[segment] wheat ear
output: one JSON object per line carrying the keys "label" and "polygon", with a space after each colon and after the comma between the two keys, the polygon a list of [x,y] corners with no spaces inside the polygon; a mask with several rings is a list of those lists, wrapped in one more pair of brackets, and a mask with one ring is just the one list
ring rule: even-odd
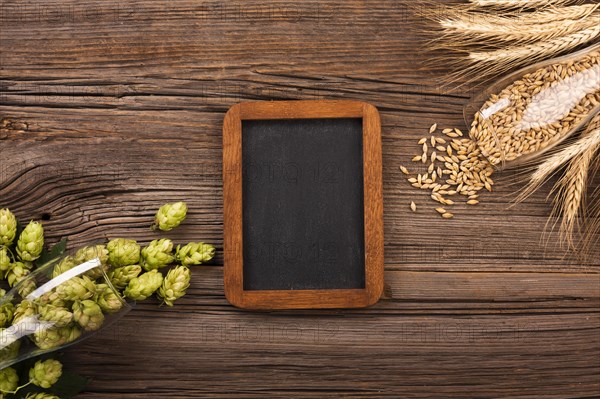
{"label": "wheat ear", "polygon": [[600,114],[596,114],[591,120],[581,137],[574,143],[562,149],[548,158],[537,167],[531,175],[529,181],[525,187],[517,197],[517,202],[521,202],[534,192],[538,188],[558,171],[564,165],[585,152],[590,148],[595,148],[600,145]]}
{"label": "wheat ear", "polygon": [[564,36],[548,40],[539,41],[531,44],[504,49],[489,51],[478,51],[469,53],[469,58],[477,62],[492,63],[502,62],[507,63],[524,59],[530,61],[547,56],[552,56],[564,51],[572,49],[580,45],[588,42],[596,38],[600,35],[600,25],[595,25],[586,29]]}
{"label": "wheat ear", "polygon": [[[438,21],[444,29],[444,37],[460,39],[461,46],[467,44],[492,44],[496,42],[505,42],[526,43],[550,39],[570,34],[597,25],[600,12],[597,16],[593,13],[600,7],[600,4],[588,4],[584,5],[556,8],[534,12],[520,13],[507,13],[501,16],[485,13],[472,13],[461,10],[450,10],[446,13],[444,18]],[[447,43],[452,47],[452,40]]]}
{"label": "wheat ear", "polygon": [[553,215],[562,214],[560,232],[561,242],[566,243],[569,247],[574,248],[573,239],[573,233],[577,224],[578,218],[584,205],[584,199],[587,188],[589,168],[590,168],[592,159],[598,147],[587,149],[585,152],[572,159],[562,177],[556,184],[552,192],[558,193],[554,198],[554,202]]}
{"label": "wheat ear", "polygon": [[[553,192],[557,193],[554,199],[554,214],[562,214],[560,233],[561,241],[566,242],[569,247],[574,248],[573,239],[573,233],[578,224],[578,217],[581,215],[585,205],[584,201],[588,183],[588,178],[595,155],[600,148],[600,140],[584,150],[570,161],[562,178],[554,185]],[[596,126],[595,132],[600,134],[600,127]]]}
{"label": "wheat ear", "polygon": [[[581,246],[584,255],[593,253],[596,246],[600,239],[600,235],[596,233],[600,232],[600,186],[591,193],[591,198],[592,200],[589,207],[586,222],[586,227],[583,233],[583,238]],[[592,175],[597,174],[600,169],[600,156],[597,155],[593,162],[592,171]]]}
{"label": "wheat ear", "polygon": [[562,5],[566,4],[573,3],[573,0],[469,0],[472,5],[479,7],[504,8],[514,9],[516,8],[520,9],[523,8],[538,8]]}

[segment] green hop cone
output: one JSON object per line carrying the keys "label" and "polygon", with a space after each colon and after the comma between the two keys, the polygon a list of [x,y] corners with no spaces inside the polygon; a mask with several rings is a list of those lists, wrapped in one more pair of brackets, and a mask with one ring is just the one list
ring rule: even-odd
{"label": "green hop cone", "polygon": [[44,244],[44,231],[41,223],[33,221],[31,221],[20,234],[17,244],[16,251],[21,260],[26,261],[34,261],[41,255]]}
{"label": "green hop cone", "polygon": [[66,326],[68,327],[50,328],[36,332],[33,336],[34,343],[41,349],[45,350],[52,349],[71,342],[77,339],[81,336],[81,330],[75,326]]}
{"label": "green hop cone", "polygon": [[27,300],[22,300],[14,309],[12,324],[17,325],[21,321],[33,316],[37,314],[37,307],[35,303],[31,301]]}
{"label": "green hop cone", "polygon": [[10,302],[8,302],[0,306],[0,327],[6,327],[12,322],[14,314],[14,305]]}
{"label": "green hop cone", "polygon": [[64,282],[55,288],[55,291],[59,298],[66,301],[85,300],[91,298],[95,293],[96,287],[93,281],[88,277],[84,275],[74,277]]}
{"label": "green hop cone", "polygon": [[187,205],[183,202],[178,202],[176,203],[167,203],[160,207],[155,216],[155,223],[153,227],[159,229],[163,231],[169,231],[180,225],[184,220],[186,216],[187,212]]}
{"label": "green hop cone", "polygon": [[115,269],[109,272],[108,276],[111,282],[115,288],[121,290],[125,288],[133,278],[138,277],[142,270],[141,266],[137,265],[129,265],[131,266],[126,266]]}
{"label": "green hop cone", "polygon": [[36,393],[32,392],[34,393],[30,393],[24,398],[27,399],[61,399],[60,397],[47,393],[42,392],[38,393]]}
{"label": "green hop cone", "polygon": [[172,252],[173,248],[173,242],[169,239],[162,239],[158,240],[154,240],[146,247],[141,250],[141,266],[147,271],[162,268],[174,262],[175,258]]}
{"label": "green hop cone", "polygon": [[163,275],[156,270],[152,270],[152,271],[145,273],[138,277],[132,279],[123,293],[129,298],[135,300],[144,300],[153,294],[161,285],[163,281]]}
{"label": "green hop cone", "polygon": [[101,278],[102,274],[102,269],[107,272],[109,257],[109,253],[105,245],[96,245],[94,246],[88,246],[80,248],[75,255],[73,259],[75,264],[78,265],[91,260],[95,259],[99,259],[101,263],[101,267],[94,268],[85,273],[88,276],[93,279]]}
{"label": "green hop cone", "polygon": [[196,243],[195,242],[191,242],[182,247],[179,245],[177,249],[176,259],[184,266],[199,265],[208,261],[212,259],[215,254],[215,250],[214,246],[200,242]]}
{"label": "green hop cone", "polygon": [[74,257],[74,262],[78,265],[87,261],[97,258],[100,260],[102,264],[107,264],[109,259],[109,254],[107,249],[105,245],[97,245],[93,246],[88,246],[80,248],[76,253]]}
{"label": "green hop cone", "polygon": [[18,386],[19,378],[16,370],[10,367],[0,370],[0,398],[3,397],[2,393],[7,393],[16,391]]}
{"label": "green hop cone", "polygon": [[41,392],[39,393],[30,393],[24,398],[27,399],[61,399],[60,397],[47,393]]}
{"label": "green hop cone", "polygon": [[62,374],[62,365],[59,361],[51,359],[43,361],[37,361],[29,371],[29,378],[30,382],[39,387],[47,389],[54,385],[58,381]]}
{"label": "green hop cone", "polygon": [[22,262],[15,262],[11,264],[11,265],[6,275],[6,279],[10,287],[14,287],[16,285],[26,277],[30,274],[30,270],[27,265]]}
{"label": "green hop cone", "polygon": [[81,301],[76,301],[73,305],[73,319],[86,331],[96,331],[101,327],[104,321],[104,317],[102,310],[98,304],[91,300],[85,300]]}
{"label": "green hop cone", "polygon": [[189,286],[191,276],[189,268],[181,265],[170,270],[164,280],[159,290],[158,294],[167,306],[173,306],[173,302],[179,298],[185,295],[186,291]]}
{"label": "green hop cone", "polygon": [[107,245],[109,256],[109,261],[112,266],[117,267],[132,265],[137,264],[140,259],[140,247],[135,240],[118,238],[110,241]]}
{"label": "green hop cone", "polygon": [[[20,262],[12,263],[6,275],[6,279],[10,287],[14,287],[29,276],[30,272],[31,264],[27,263]],[[29,279],[19,286],[18,290],[19,294],[23,297],[25,297],[35,290],[36,286],[34,280]]]}
{"label": "green hop cone", "polygon": [[52,323],[52,327],[64,327],[68,325],[73,319],[73,314],[68,310],[62,307],[51,305],[43,305],[38,308],[40,320]]}
{"label": "green hop cone", "polygon": [[39,297],[37,301],[39,305],[46,305],[48,304],[59,307],[65,307],[66,303],[64,299],[62,299],[60,295],[55,290],[51,290],[51,291],[45,293]]}
{"label": "green hop cone", "polygon": [[66,256],[57,264],[55,265],[53,270],[52,277],[55,278],[76,266],[74,259],[70,256]]}
{"label": "green hop cone", "polygon": [[98,284],[97,287],[97,293],[95,299],[96,303],[99,305],[103,312],[110,313],[114,313],[119,311],[123,307],[123,302],[119,295],[112,290],[107,284]]}
{"label": "green hop cone", "polygon": [[7,248],[3,247],[1,248],[0,249],[0,279],[4,279],[6,276],[6,274],[10,268],[11,264],[11,261]]}
{"label": "green hop cone", "polygon": [[19,353],[20,346],[21,344],[21,340],[12,341],[12,337],[14,333],[14,329],[11,329],[11,333],[6,335],[3,334],[4,328],[0,328],[0,361],[4,361],[9,360],[16,358]]}
{"label": "green hop cone", "polygon": [[6,209],[0,209],[0,245],[8,246],[12,245],[16,235],[17,227],[17,222],[16,218],[10,210]]}

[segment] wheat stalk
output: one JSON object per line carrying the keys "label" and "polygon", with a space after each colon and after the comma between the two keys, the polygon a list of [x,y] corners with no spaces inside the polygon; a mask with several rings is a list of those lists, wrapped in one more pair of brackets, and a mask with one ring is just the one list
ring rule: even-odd
{"label": "wheat stalk", "polygon": [[470,0],[471,4],[478,7],[506,8],[537,8],[562,5],[574,2],[571,0]]}
{"label": "wheat stalk", "polygon": [[[595,245],[600,239],[600,235],[596,234],[600,231],[600,187],[597,187],[594,191],[591,196],[593,200],[589,207],[586,222],[586,228],[583,235],[584,238],[581,245],[583,254],[591,254]],[[596,174],[600,169],[600,156],[597,156],[593,161],[594,165],[592,167],[592,175]]]}
{"label": "wheat stalk", "polygon": [[460,10],[448,11],[443,19],[439,20],[439,24],[444,28],[446,37],[460,39],[460,45],[463,46],[468,43],[489,45],[495,42],[511,42],[523,43],[550,39],[569,34],[597,25],[600,14],[594,14],[600,4],[588,4],[584,5],[550,9],[541,11],[524,13],[509,13],[501,16],[491,15],[487,13],[471,13]]}
{"label": "wheat stalk", "polygon": [[558,171],[564,165],[584,153],[591,148],[597,148],[600,144],[600,114],[597,114],[589,123],[581,138],[574,143],[564,148],[560,151],[552,155],[539,165],[531,175],[529,181],[517,198],[517,202],[521,202],[534,192],[538,188]]}
{"label": "wheat stalk", "polygon": [[[600,26],[597,22],[600,17],[600,3],[559,7],[563,3],[557,2],[551,7],[529,12],[502,10],[498,12],[485,9],[472,12],[459,5],[444,8],[438,13],[420,13],[425,17],[440,23],[441,33],[429,42],[429,50],[442,50],[445,54],[442,59],[430,60],[430,64],[436,64],[453,67],[455,71],[444,78],[445,85],[460,85],[491,76],[496,73],[502,73],[514,67],[533,62],[565,52],[585,43],[592,42],[600,37]],[[472,45],[478,46],[474,51]]]}
{"label": "wheat stalk", "polygon": [[553,191],[558,194],[554,197],[554,201],[553,215],[562,214],[560,233],[561,241],[567,243],[569,247],[574,248],[573,241],[573,232],[576,226],[580,212],[583,207],[583,200],[587,189],[588,173],[591,164],[592,158],[597,148],[591,148],[574,158],[569,164],[563,176],[556,184]]}
{"label": "wheat stalk", "polygon": [[[561,241],[566,242],[569,247],[574,248],[573,239],[573,233],[578,224],[578,218],[585,206],[584,200],[587,188],[589,174],[595,155],[600,148],[600,141],[597,141],[575,157],[570,161],[562,178],[554,185],[553,192],[557,193],[554,199],[554,204],[553,215],[562,214],[560,230]],[[596,116],[597,120],[589,126],[597,126],[589,133],[593,135],[595,131],[600,136],[600,116]]]}
{"label": "wheat stalk", "polygon": [[544,40],[531,44],[504,49],[489,51],[477,51],[469,53],[469,58],[477,62],[493,63],[517,61],[524,59],[531,61],[546,56],[551,56],[564,51],[569,50],[597,38],[600,34],[600,25],[595,25],[586,29],[564,36],[548,40]]}

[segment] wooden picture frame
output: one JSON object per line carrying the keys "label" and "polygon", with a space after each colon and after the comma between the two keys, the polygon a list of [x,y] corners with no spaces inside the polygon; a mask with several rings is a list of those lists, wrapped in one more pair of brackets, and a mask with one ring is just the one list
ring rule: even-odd
{"label": "wooden picture frame", "polygon": [[[224,119],[223,130],[223,182],[224,204],[224,288],[226,297],[230,303],[237,307],[248,309],[350,308],[365,307],[376,303],[382,294],[384,262],[382,176],[381,133],[380,117],[376,108],[368,103],[344,100],[319,100],[315,101],[287,101],[239,103],[230,108]],[[328,119],[330,118],[362,118],[364,201],[364,225],[365,287],[360,289],[261,290],[244,290],[243,273],[244,262],[243,258],[242,193],[242,120],[313,119]]]}

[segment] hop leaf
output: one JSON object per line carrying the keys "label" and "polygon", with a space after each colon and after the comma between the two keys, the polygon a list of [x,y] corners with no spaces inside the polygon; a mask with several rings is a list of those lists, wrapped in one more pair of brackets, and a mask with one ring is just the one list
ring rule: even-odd
{"label": "hop leaf", "polygon": [[26,261],[34,261],[41,255],[44,244],[44,231],[41,223],[33,221],[31,221],[22,232],[18,240],[16,249],[17,253],[21,260]]}
{"label": "hop leaf", "polygon": [[102,310],[107,313],[114,313],[120,310],[123,306],[123,302],[119,295],[112,290],[107,284],[99,284],[97,287],[97,292],[95,300]]}
{"label": "hop leaf", "polygon": [[34,343],[40,348],[44,350],[53,349],[65,344],[69,343],[77,339],[81,336],[81,330],[75,326],[66,326],[68,327],[50,328],[38,331],[33,336]]}
{"label": "hop leaf", "polygon": [[178,266],[168,272],[159,290],[158,296],[159,295],[167,306],[173,306],[173,302],[179,298],[185,295],[186,291],[189,286],[190,280],[190,269],[184,266]]}
{"label": "hop leaf", "polygon": [[16,218],[10,210],[6,209],[0,209],[0,245],[8,246],[12,245],[16,235],[17,227],[17,222]]}
{"label": "hop leaf", "polygon": [[183,202],[178,202],[176,203],[167,203],[160,207],[155,216],[155,223],[153,227],[157,227],[163,231],[169,231],[180,225],[184,220],[186,216],[187,212],[187,205]]}
{"label": "hop leaf", "polygon": [[113,269],[108,275],[109,278],[114,287],[120,290],[124,289],[129,283],[133,278],[138,277],[142,270],[141,266],[137,265],[132,265]]}
{"label": "hop leaf", "polygon": [[3,247],[1,248],[0,249],[0,279],[4,279],[11,265],[11,261],[7,248]]}
{"label": "hop leaf", "polygon": [[178,245],[177,250],[176,259],[184,266],[199,265],[208,261],[212,259],[215,254],[215,250],[214,246],[200,242],[196,243],[192,242],[182,247]]}
{"label": "hop leaf", "polygon": [[42,392],[38,393],[30,393],[24,398],[27,399],[61,399],[60,397],[50,394]]}
{"label": "hop leaf", "polygon": [[65,308],[57,306],[51,305],[43,305],[38,308],[40,319],[43,321],[51,322],[53,327],[63,327],[68,325],[73,319],[73,314]]}
{"label": "hop leaf", "polygon": [[49,388],[58,381],[62,374],[62,365],[59,361],[51,359],[43,361],[37,361],[29,372],[29,380],[35,385],[45,389]]}
{"label": "hop leaf", "polygon": [[0,397],[3,397],[2,393],[14,392],[17,389],[19,380],[16,370],[10,367],[0,370]]}
{"label": "hop leaf", "polygon": [[13,319],[14,313],[14,305],[10,302],[8,302],[0,306],[0,327],[4,327],[11,323]]}
{"label": "hop leaf", "polygon": [[73,319],[86,331],[96,331],[101,327],[104,321],[104,316],[100,307],[100,306],[91,300],[75,301],[73,307]]}
{"label": "hop leaf", "polygon": [[64,282],[55,288],[55,291],[59,298],[66,301],[85,300],[91,298],[95,293],[96,287],[93,281],[84,275],[74,277]]}
{"label": "hop leaf", "polygon": [[169,239],[162,239],[158,240],[154,240],[146,247],[142,249],[141,254],[142,259],[141,262],[142,267],[147,271],[162,268],[172,263],[175,258],[172,252],[173,248],[173,242]]}
{"label": "hop leaf", "polygon": [[109,261],[111,265],[117,267],[133,265],[139,262],[140,258],[140,247],[135,240],[119,238],[111,240],[107,245],[109,254]]}
{"label": "hop leaf", "polygon": [[124,295],[134,300],[144,300],[155,292],[161,285],[163,281],[163,275],[156,270],[152,270],[152,271],[145,273],[138,277],[132,279],[128,285],[124,292]]}

